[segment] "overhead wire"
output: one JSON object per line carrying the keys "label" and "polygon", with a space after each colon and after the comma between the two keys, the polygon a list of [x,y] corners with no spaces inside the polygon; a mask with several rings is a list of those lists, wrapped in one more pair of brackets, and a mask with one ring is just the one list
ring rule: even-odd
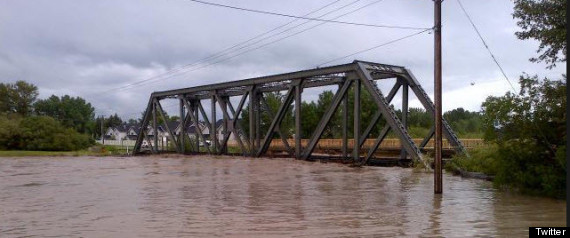
{"label": "overhead wire", "polygon": [[[495,63],[497,65],[504,77],[507,81],[515,93],[516,89],[511,82],[505,73],[503,69],[488,46],[481,34],[468,13],[465,9],[463,5],[460,0],[456,0],[459,4],[460,8],[461,8],[471,24],[473,28],[477,34],[490,55]],[[545,135],[542,131],[538,126],[534,120],[533,120],[531,124],[535,126],[536,129],[540,135],[544,140],[548,146],[551,152],[555,153],[553,146]]]}
{"label": "overhead wire", "polygon": [[503,76],[509,84],[513,90],[517,91],[516,90],[500,64],[493,53],[492,52],[489,47],[485,40],[470,16],[464,7],[460,0],[456,0],[458,1],[460,7],[466,16],[476,33],[494,62],[497,65],[501,72]]}
{"label": "overhead wire", "polygon": [[[196,68],[193,68],[183,72],[178,72],[168,75],[167,75],[162,78],[156,78],[146,81],[150,83],[159,80],[165,80],[176,76],[180,74],[191,72],[204,68],[217,64],[221,63],[252,51],[259,49],[286,39],[300,34],[320,26],[328,22],[321,22],[321,23],[292,34],[277,39],[253,48],[248,49],[244,51],[220,60],[203,65]],[[383,1],[384,0],[377,0],[360,7],[340,15],[332,18],[333,19],[337,19],[365,8]],[[353,2],[326,13],[323,16],[344,8],[360,0],[358,0]],[[309,21],[299,24],[295,26],[278,33],[277,35],[287,32],[299,26],[306,24]],[[263,39],[271,38],[272,37],[267,37]],[[149,83],[144,84],[138,84],[141,85],[145,85]],[[239,49],[246,48],[243,47]],[[251,44],[247,46],[251,46]]]}
{"label": "overhead wire", "polygon": [[[209,56],[201,60],[183,67],[171,70],[164,74],[152,77],[148,79],[114,89],[115,90],[130,88],[138,85],[143,86],[145,82],[154,81],[162,79],[167,79],[178,75],[181,73],[185,73],[193,71],[213,65],[226,61],[244,54],[267,46],[310,30],[327,23],[336,22],[335,20],[341,17],[348,15],[382,1],[384,0],[378,0],[373,2],[372,2],[348,12],[332,18],[328,20],[317,18],[297,17],[292,21],[249,39],[227,48],[215,54]],[[218,58],[230,54],[227,52],[237,47],[242,46],[236,50],[247,48],[266,39],[267,39],[291,30],[307,23],[315,19],[320,19],[321,23],[292,34],[244,51],[235,55],[192,69],[190,71],[180,72],[180,71],[192,66],[195,66],[205,62],[199,62]],[[432,29],[433,28],[413,28],[416,29],[422,29],[422,31],[417,32],[389,42],[361,51],[342,57],[344,58],[371,50],[423,33]],[[244,46],[243,45],[252,41],[260,37],[268,34],[284,27],[300,19],[306,19],[307,21],[273,35],[270,36]],[[319,16],[317,17],[322,17],[329,14],[349,6],[359,1],[358,0],[353,2]],[[319,11],[341,0],[337,0],[330,3],[305,15],[306,16]]]}
{"label": "overhead wire", "polygon": [[382,47],[392,44],[417,35],[433,30],[433,28],[429,28],[424,30],[395,39],[369,48],[352,53],[344,56],[338,57],[320,64],[316,67],[320,67],[329,63],[343,59],[359,54],[376,49]]}
{"label": "overhead wire", "polygon": [[[171,74],[179,71],[208,61],[209,60],[218,58],[225,55],[226,52],[230,52],[234,49],[277,30],[278,30],[301,19],[295,19],[265,32],[257,35],[244,41],[240,42],[208,56],[200,59],[192,63],[173,69],[161,74],[152,77],[119,87],[111,89],[106,91],[107,93],[114,90],[126,89],[139,84]],[[312,14],[322,10],[341,1],[342,0],[335,0],[323,6],[302,16],[308,16]],[[357,0],[348,5],[356,3],[361,0]],[[347,6],[346,4],[345,6],[335,10],[339,10]]]}
{"label": "overhead wire", "polygon": [[382,25],[372,24],[360,23],[341,21],[323,19],[299,16],[296,16],[288,14],[272,12],[261,10],[245,8],[227,5],[198,0],[185,0],[188,1],[204,4],[207,5],[220,7],[233,9],[238,10],[271,15],[293,18],[324,22],[350,25],[370,27],[381,28],[405,29],[412,30],[422,30],[427,28],[403,26],[391,25]]}

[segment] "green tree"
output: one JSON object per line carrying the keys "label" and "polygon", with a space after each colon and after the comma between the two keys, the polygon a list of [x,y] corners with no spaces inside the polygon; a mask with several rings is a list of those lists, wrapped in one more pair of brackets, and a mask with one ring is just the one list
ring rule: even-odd
{"label": "green tree", "polygon": [[39,100],[34,104],[36,114],[42,116],[49,116],[54,118],[60,122],[63,126],[72,128],[81,133],[88,133],[93,132],[94,128],[89,128],[93,126],[92,122],[94,119],[94,107],[82,98],[78,97],[73,97],[66,95],[60,97],[53,95],[47,99]]}
{"label": "green tree", "polygon": [[21,132],[19,125],[21,120],[20,116],[16,115],[12,115],[0,114],[0,150],[11,150],[19,148],[19,143]]}
{"label": "green tree", "polygon": [[20,80],[13,84],[7,83],[0,83],[0,112],[9,113],[16,113],[25,116],[31,115],[33,111],[33,104],[36,100],[38,95],[38,88],[34,85]]}
{"label": "green tree", "polygon": [[566,138],[566,80],[555,81],[546,79],[540,81],[537,76],[531,77],[524,75],[520,77],[521,91],[517,94],[509,92],[501,97],[488,97],[482,106],[483,110],[483,124],[485,140],[496,143],[498,147],[496,157],[499,166],[495,181],[502,184],[507,184],[521,189],[534,191],[553,196],[563,196],[566,187],[565,182],[566,168],[565,164]]}
{"label": "green tree", "polygon": [[[268,105],[272,115],[275,116],[279,108],[283,103],[285,95],[278,92],[263,93],[264,98]],[[293,102],[288,109],[283,120],[280,125],[280,129],[286,134],[283,136],[291,137],[294,132],[294,120],[292,111],[293,109]],[[261,134],[261,138],[263,138],[269,129],[270,124],[272,123],[273,117],[270,117],[269,113],[266,111],[265,106],[262,106],[261,111],[261,120],[260,124]],[[241,124],[245,134],[249,136],[249,104],[242,109],[241,116]],[[275,137],[279,136],[276,132]]]}
{"label": "green tree", "polygon": [[18,149],[28,150],[55,151],[69,151],[82,149],[86,148],[92,144],[92,142],[87,135],[81,134],[70,128],[66,128],[53,118],[46,116],[31,116],[21,120],[19,127],[21,131],[18,137]]}
{"label": "green tree", "polygon": [[567,0],[514,0],[515,5],[513,16],[518,20],[517,25],[521,27],[522,31],[514,33],[520,40],[533,39],[539,41],[540,43],[537,53],[542,53],[536,58],[531,58],[531,62],[544,62],[549,64],[549,68],[554,67],[557,62],[566,62],[566,8]]}

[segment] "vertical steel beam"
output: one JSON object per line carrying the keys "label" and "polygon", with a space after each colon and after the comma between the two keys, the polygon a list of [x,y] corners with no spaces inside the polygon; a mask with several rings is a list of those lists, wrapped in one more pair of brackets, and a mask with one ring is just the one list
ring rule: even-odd
{"label": "vertical steel beam", "polygon": [[[155,147],[154,151],[156,152],[160,151],[158,149],[158,138],[157,119],[157,104],[156,106],[157,101],[156,98],[153,98],[153,135],[154,147]],[[141,128],[141,130],[145,129],[146,131],[146,128]],[[152,144],[151,147],[153,146]]]}
{"label": "vertical steel beam", "polygon": [[[342,117],[342,148],[341,148],[343,160],[347,160],[348,156],[348,117],[349,113],[348,111],[349,109],[348,94],[347,94],[343,96]],[[339,91],[342,86],[343,85],[339,85]],[[347,80],[346,77],[345,80]]]}
{"label": "vertical steel beam", "polygon": [[354,85],[354,127],[353,131],[354,139],[353,147],[354,145],[353,152],[353,159],[356,163],[360,161],[360,147],[358,141],[359,143],[360,137],[360,113],[361,115],[360,106],[361,82],[362,78],[361,80],[360,78],[355,80]]}
{"label": "vertical steel beam", "polygon": [[216,96],[216,91],[213,91],[211,97],[211,118],[210,137],[212,145],[212,149],[214,154],[218,153],[218,147],[217,132],[216,123],[217,125],[216,112],[216,99],[215,94]]}
{"label": "vertical steel beam", "polygon": [[180,149],[180,153],[184,154],[186,145],[185,146],[186,126],[186,115],[185,111],[184,98],[182,94],[179,99],[180,119],[179,127],[180,129],[179,135]]}
{"label": "vertical steel beam", "polygon": [[[223,129],[222,127],[223,133],[223,138],[226,138],[227,135],[229,139],[228,125],[229,121],[229,116],[227,112],[228,107],[227,106],[227,101],[229,101],[229,97],[224,96],[220,98],[219,103],[222,109],[223,113]],[[223,154],[227,154],[228,150],[227,145],[227,140],[226,143],[224,143],[220,149],[220,153]]]}
{"label": "vertical steel beam", "polygon": [[295,87],[295,100],[294,98],[295,104],[295,157],[296,159],[300,159],[302,150],[301,145],[301,139],[302,135],[301,128],[301,105],[302,81],[299,80],[296,86]]}
{"label": "vertical steel beam", "polygon": [[208,153],[211,153],[211,151],[209,147],[208,147],[206,143],[206,139],[202,132],[202,128],[200,128],[199,123],[199,116],[198,112],[200,107],[200,103],[199,100],[196,100],[191,103],[193,109],[193,113],[190,114],[195,122],[197,122],[196,127],[197,138],[196,143],[196,147],[199,153],[200,149],[200,140],[201,138],[202,142]]}
{"label": "vertical steel beam", "polygon": [[434,0],[434,62],[434,90],[435,112],[435,141],[434,176],[434,194],[442,194],[442,120],[442,54],[441,31],[441,5],[443,0]]}
{"label": "vertical steel beam", "polygon": [[[200,136],[202,128],[200,127],[199,116],[199,112],[198,106],[196,102],[192,102],[190,106],[190,107],[192,110],[191,114],[190,114],[192,117],[192,119],[195,123],[195,137],[196,141],[195,142],[196,148],[196,152],[199,153],[200,151]],[[205,143],[205,141],[202,142]],[[203,140],[203,135],[202,138]]]}
{"label": "vertical steel beam", "polygon": [[261,126],[262,122],[261,117],[261,110],[260,112],[261,105],[261,101],[262,93],[260,92],[255,94],[255,99],[255,126],[255,146],[257,152],[260,148],[261,138]]}
{"label": "vertical steel beam", "polygon": [[[408,99],[409,101],[408,91],[409,87],[408,87],[407,83],[403,83],[402,94],[402,123],[405,129],[408,130],[408,122],[407,124],[408,118]],[[401,159],[405,159],[407,157],[407,153],[405,149],[401,145],[401,156],[400,154]]]}
{"label": "vertical steel beam", "polygon": [[347,93],[348,89],[352,83],[353,80],[346,80],[342,87],[340,88],[334,96],[332,101],[327,110],[319,122],[316,128],[308,142],[307,146],[304,150],[303,156],[302,158],[306,160],[310,157],[313,151],[324,131],[334,113],[338,107],[342,99]]}
{"label": "vertical steel beam", "polygon": [[254,156],[256,150],[257,150],[255,146],[255,123],[256,125],[255,120],[256,119],[255,114],[255,100],[256,98],[255,87],[250,88],[249,99],[249,103],[248,107],[249,111],[249,129],[250,149],[250,156]]}

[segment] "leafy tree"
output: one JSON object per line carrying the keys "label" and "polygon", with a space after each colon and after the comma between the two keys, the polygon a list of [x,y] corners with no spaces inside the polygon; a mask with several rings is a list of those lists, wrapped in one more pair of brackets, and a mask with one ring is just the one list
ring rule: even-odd
{"label": "leafy tree", "polygon": [[92,144],[92,142],[87,135],[81,134],[70,128],[66,128],[53,118],[45,116],[32,116],[24,118],[3,116],[0,116],[0,149],[23,150],[37,150],[60,151],[66,151],[77,150],[86,148]]}
{"label": "leafy tree", "polygon": [[0,150],[5,150],[16,149],[19,147],[19,143],[21,132],[19,125],[21,118],[18,116],[9,115],[3,114],[5,115],[0,115]]}
{"label": "leafy tree", "polygon": [[433,124],[433,120],[432,116],[427,113],[425,109],[421,108],[417,108],[411,107],[408,111],[408,121],[407,121],[409,126],[414,127],[430,128]]}
{"label": "leafy tree", "polygon": [[525,190],[537,191],[544,194],[554,196],[561,196],[565,192],[566,156],[565,152],[566,138],[566,80],[554,81],[546,79],[540,81],[537,76],[531,77],[524,75],[520,77],[521,91],[517,94],[509,92],[501,97],[488,97],[482,106],[483,110],[483,117],[484,139],[498,145],[496,156],[499,166],[495,181],[501,184],[507,184]]}
{"label": "leafy tree", "polygon": [[547,66],[551,68],[555,66],[557,62],[566,62],[566,8],[567,0],[514,0],[515,5],[513,17],[518,19],[517,25],[524,30],[514,34],[521,40],[534,39],[540,42],[537,53],[543,53],[537,58],[531,58],[531,62],[544,62],[551,65]]}
{"label": "leafy tree", "polygon": [[462,108],[458,108],[447,112],[443,115],[455,132],[460,135],[465,135],[470,133],[472,134],[474,133],[478,135],[481,131],[482,122],[481,121],[481,115],[477,112],[471,112]]}
{"label": "leafy tree", "polygon": [[[271,111],[274,117],[285,98],[285,96],[279,92],[271,92],[263,94],[264,98]],[[293,108],[293,104],[292,103],[287,111],[283,120],[280,126],[281,130],[286,134],[283,136],[291,137],[294,132],[294,120],[292,112]],[[264,110],[265,106],[262,105],[261,111],[262,110],[260,126],[262,139],[265,135],[265,134],[269,129],[270,124],[272,123],[273,117],[270,117],[269,113]],[[245,134],[249,136],[249,104],[242,109],[241,116],[241,124]],[[278,136],[277,132],[274,136]]]}
{"label": "leafy tree", "polygon": [[91,123],[94,119],[94,109],[90,103],[86,102],[83,98],[66,95],[60,97],[53,95],[50,98],[39,100],[34,104],[36,114],[42,116],[49,116],[54,118],[60,122],[63,126],[72,128],[81,133],[85,133],[92,132],[94,128],[91,128],[93,124]]}
{"label": "leafy tree", "polygon": [[15,113],[19,114],[23,116],[27,116],[31,114],[33,110],[33,105],[38,95],[38,88],[34,85],[20,80],[13,84],[7,83],[0,83],[0,112],[9,113]]}
{"label": "leafy tree", "polygon": [[105,127],[115,127],[119,126],[124,123],[123,122],[121,118],[115,113],[116,114],[112,115],[105,119]]}

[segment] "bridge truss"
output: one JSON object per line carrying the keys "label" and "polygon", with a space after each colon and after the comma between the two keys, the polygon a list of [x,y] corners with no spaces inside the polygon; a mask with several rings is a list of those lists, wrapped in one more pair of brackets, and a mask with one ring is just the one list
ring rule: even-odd
{"label": "bridge truss", "polygon": [[[166,129],[177,153],[185,154],[192,153],[199,153],[201,146],[208,154],[228,154],[228,139],[233,135],[244,156],[260,157],[266,154],[273,138],[277,135],[281,138],[288,154],[298,159],[311,159],[313,152],[332,117],[339,108],[342,115],[342,157],[350,160],[348,144],[349,108],[348,93],[351,88],[354,92],[353,138],[356,143],[352,143],[352,158],[355,163],[363,165],[367,163],[387,135],[390,130],[399,138],[402,146],[402,157],[408,157],[427,164],[423,157],[420,149],[425,147],[434,134],[433,127],[419,145],[415,144],[407,131],[408,95],[410,88],[428,113],[434,115],[434,104],[410,71],[404,67],[360,61],[355,61],[351,63],[269,76],[152,93],[143,117],[141,128],[134,149],[134,154],[143,153],[143,141],[149,142],[151,153],[160,153],[156,136],[159,124]],[[302,116],[301,100],[303,89],[338,85],[338,89],[326,111],[305,146],[301,144],[301,130]],[[161,103],[165,99],[179,99],[180,124],[178,136],[168,124]],[[361,90],[365,90],[371,95],[378,109],[366,128],[361,132]],[[294,146],[287,143],[288,132],[281,130],[280,125],[291,105],[294,111]],[[286,91],[283,102],[275,113],[268,107],[263,93]],[[375,126],[380,122],[382,117],[386,123],[366,155],[361,156],[362,146]],[[188,147],[190,139],[185,130],[189,124],[202,121],[212,133],[205,135],[196,129],[197,139]],[[442,123],[444,135],[457,152],[465,154],[465,149],[446,121]],[[390,103],[400,89],[402,89],[402,114],[399,118]],[[397,79],[386,96],[378,87],[375,80]],[[248,105],[249,133],[245,132],[239,122],[247,101]],[[216,121],[217,115],[216,105],[220,107],[222,112],[222,138],[218,138]],[[261,113],[265,113],[272,118],[268,131],[261,131]],[[209,117],[202,104],[202,100],[210,100]],[[235,108],[229,100],[234,97],[240,97],[239,102]],[[212,145],[203,147],[207,140],[211,141]]]}

